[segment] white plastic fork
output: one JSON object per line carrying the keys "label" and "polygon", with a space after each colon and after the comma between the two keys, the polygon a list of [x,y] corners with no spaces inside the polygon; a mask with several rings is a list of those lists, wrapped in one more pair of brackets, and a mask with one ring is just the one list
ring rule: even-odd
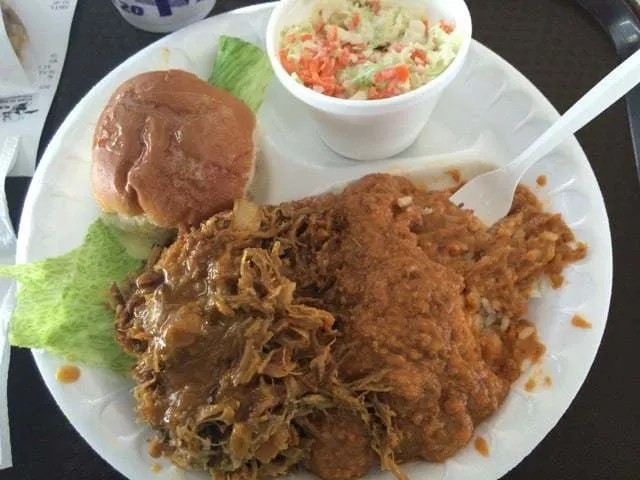
{"label": "white plastic fork", "polygon": [[481,175],[471,180],[449,198],[455,204],[474,211],[475,215],[488,227],[507,215],[511,207],[516,188],[525,172],[535,163],[549,153],[564,140],[587,124],[604,111],[640,82],[640,49],[622,63],[599,82],[515,159],[503,167]]}

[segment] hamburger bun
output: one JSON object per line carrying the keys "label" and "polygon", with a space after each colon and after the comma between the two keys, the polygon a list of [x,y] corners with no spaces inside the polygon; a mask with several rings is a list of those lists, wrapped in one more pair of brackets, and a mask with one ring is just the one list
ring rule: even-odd
{"label": "hamburger bun", "polygon": [[254,114],[245,103],[225,91],[212,86],[190,73],[179,70],[146,72],[123,83],[113,95],[99,118],[94,134],[92,154],[92,188],[95,199],[109,219],[123,230],[141,229],[148,233],[161,231],[196,225],[218,212],[232,207],[235,200],[244,196],[251,182],[255,166],[256,144],[254,137],[256,122]]}

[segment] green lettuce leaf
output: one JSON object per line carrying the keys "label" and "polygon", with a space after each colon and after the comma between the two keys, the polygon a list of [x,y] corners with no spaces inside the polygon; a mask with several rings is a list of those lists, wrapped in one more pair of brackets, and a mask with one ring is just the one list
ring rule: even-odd
{"label": "green lettuce leaf", "polygon": [[0,266],[0,276],[13,277],[18,281],[17,304],[11,319],[9,338],[11,344],[15,346],[46,349],[67,359],[120,372],[128,370],[134,362],[132,358],[123,351],[114,339],[114,313],[107,308],[108,292],[112,282],[124,280],[129,273],[134,272],[142,266],[141,261],[129,256],[112,229],[101,220],[97,220],[91,225],[82,245],[64,255],[26,264]]}
{"label": "green lettuce leaf", "polygon": [[215,59],[212,73],[209,79],[210,84],[224,89],[245,102],[255,114],[267,96],[266,91],[273,77],[273,73],[268,56],[262,49],[239,38],[222,35],[219,40],[219,46],[217,55]]}

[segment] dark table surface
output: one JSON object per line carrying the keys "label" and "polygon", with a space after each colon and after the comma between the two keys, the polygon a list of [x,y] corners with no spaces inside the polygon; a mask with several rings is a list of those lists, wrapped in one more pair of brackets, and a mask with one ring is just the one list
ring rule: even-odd
{"label": "dark table surface", "polygon": [[[624,104],[619,102],[580,132],[578,137],[590,160],[603,192],[610,218],[614,251],[614,288],[608,324],[598,356],[586,382],[560,422],[536,449],[505,478],[512,479],[640,479],[640,314],[637,306],[638,296],[637,272],[640,265],[640,191],[635,171]],[[468,0],[474,21],[475,38],[500,54],[531,79],[562,113],[616,64],[615,53],[606,36],[592,19],[570,0]],[[53,479],[88,480],[123,478],[90,449],[61,413],[42,382],[29,351],[13,349],[9,380],[9,403],[14,468],[0,472],[0,479]],[[94,84],[125,59],[160,37],[134,29],[124,22],[108,0],[79,0],[71,32],[70,43],[62,78],[43,133],[40,148],[41,153],[67,114]],[[12,219],[17,226],[29,179],[8,179],[7,193]],[[249,0],[218,0],[214,14],[258,2]]]}

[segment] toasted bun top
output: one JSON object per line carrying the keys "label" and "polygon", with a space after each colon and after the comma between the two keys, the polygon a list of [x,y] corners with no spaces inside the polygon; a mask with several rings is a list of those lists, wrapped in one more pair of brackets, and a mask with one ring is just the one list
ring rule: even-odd
{"label": "toasted bun top", "polygon": [[253,174],[255,157],[254,131],[256,125],[255,116],[247,105],[227,92],[209,85],[194,75],[180,70],[146,72],[123,83],[113,95],[98,120],[93,141],[92,186],[94,197],[104,211],[132,216],[146,214],[149,220],[163,227],[194,225],[222,210],[232,207],[234,200],[243,196]]}

